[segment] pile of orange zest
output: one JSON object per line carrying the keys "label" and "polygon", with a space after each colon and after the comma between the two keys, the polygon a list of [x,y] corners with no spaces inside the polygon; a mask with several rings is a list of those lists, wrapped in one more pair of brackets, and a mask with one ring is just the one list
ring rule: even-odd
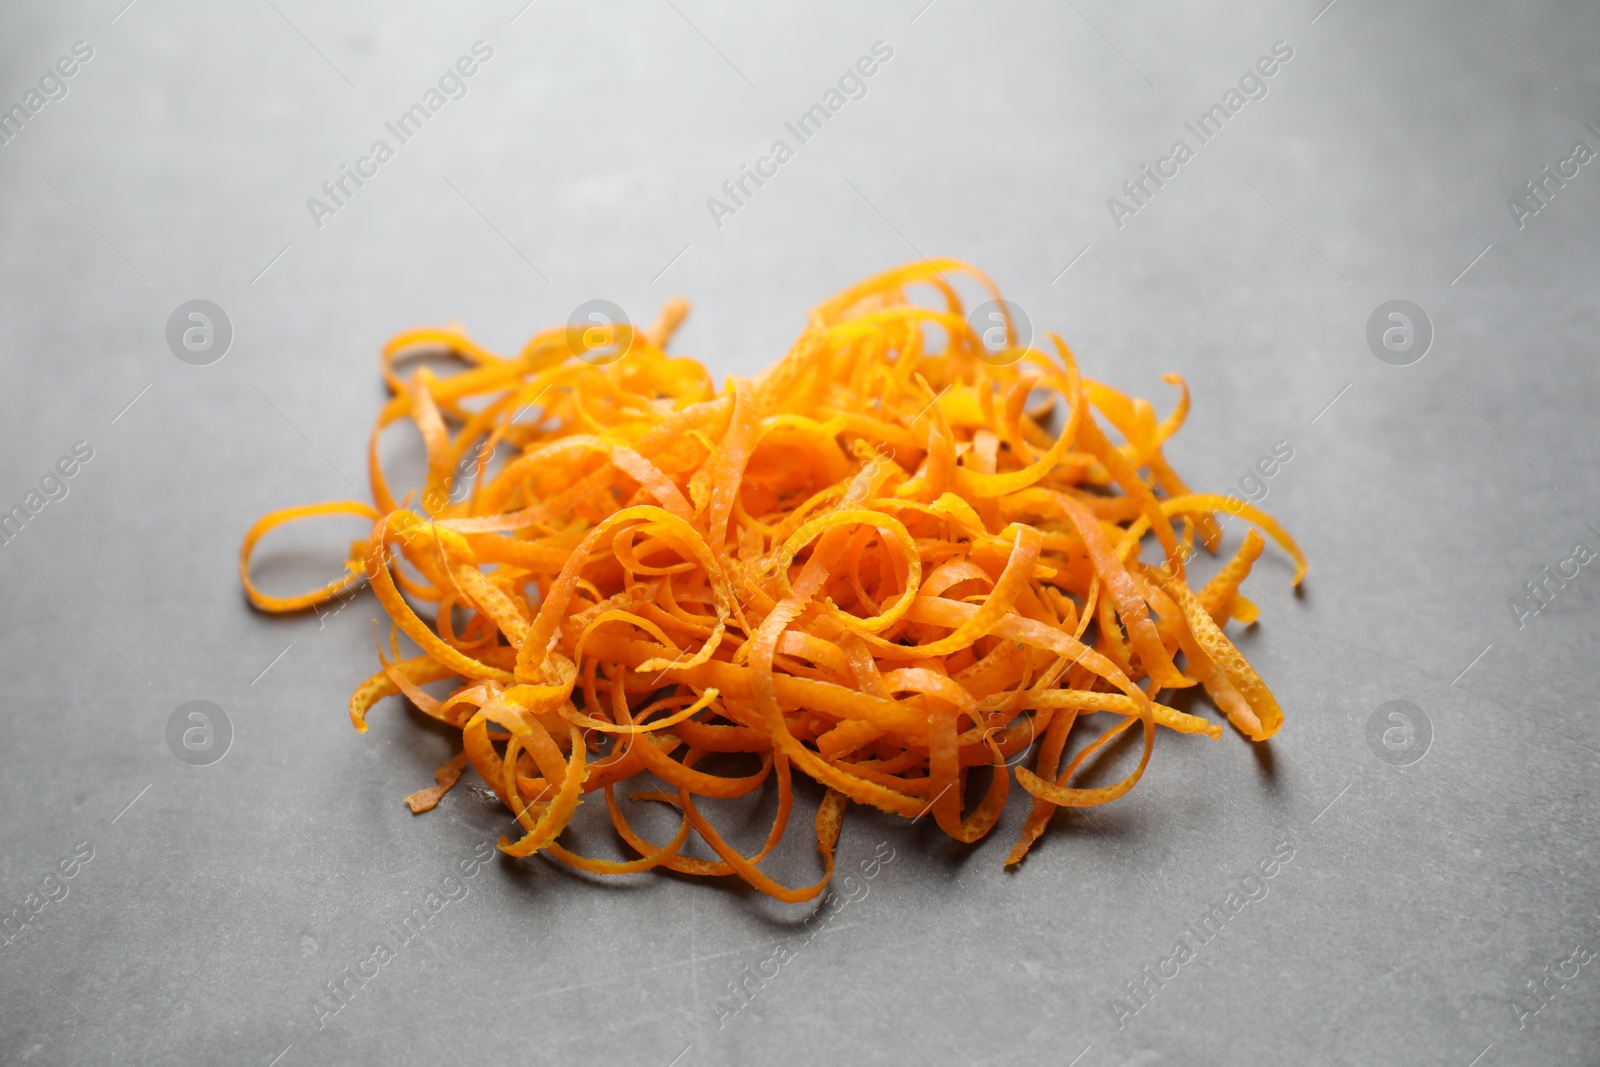
{"label": "pile of orange zest", "polygon": [[[1006,348],[993,352],[969,326],[950,276],[968,275],[1000,299],[981,272],[950,260],[908,265],[863,282],[816,307],[788,355],[752,380],[731,378],[720,391],[702,364],[664,352],[688,305],[675,299],[649,332],[620,325],[539,333],[513,359],[490,353],[453,328],[409,330],[384,347],[381,367],[391,390],[368,451],[373,504],[349,501],[290,508],[264,516],[244,538],[239,572],[251,602],[269,612],[303,611],[367,581],[393,623],[379,671],[358,686],[348,708],[358,731],[376,702],[397,694],[461,732],[463,751],[407,802],[416,813],[435,806],[469,763],[520,822],[522,837],[499,844],[510,855],[541,853],[589,873],[674,872],[735,877],[785,902],[813,899],[827,885],[844,813],[852,801],[913,819],[928,813],[949,837],[973,843],[996,825],[1015,777],[1033,805],[1007,864],[1020,862],[1058,807],[1100,806],[1129,792],[1145,773],[1158,729],[1221,738],[1220,724],[1156,701],[1161,691],[1199,686],[1248,740],[1271,738],[1283,719],[1273,695],[1224,632],[1227,622],[1253,623],[1259,610],[1238,591],[1266,544],[1254,528],[1212,581],[1192,589],[1184,566],[1197,547],[1218,551],[1223,509],[1262,531],[1306,571],[1300,548],[1272,518],[1235,498],[1191,493],[1161,452],[1188,414],[1188,387],[1165,420],[1144,400],[1082,377],[1066,344],[1020,345],[1008,318]],[[372,521],[369,538],[352,546],[344,577],[303,596],[269,597],[250,581],[250,556],[260,538],[283,523],[340,513]],[[811,886],[785,887],[761,871],[791,818],[795,769],[827,789],[815,821],[823,877]],[[763,848],[746,856],[720,836],[697,801],[777,790],[776,816]],[[615,831],[638,858],[620,862],[579,856],[558,842],[583,797],[600,790]],[[413,423],[427,451],[425,483],[397,502],[379,461],[379,435],[402,419]],[[649,841],[628,820],[614,787],[647,774],[657,783],[630,798],[674,805],[682,822],[667,842]],[[1137,767],[1112,785],[1070,784],[1120,735],[1135,728],[1143,743]],[[416,356],[452,356],[466,368],[449,376],[399,367]],[[1068,760],[1069,735],[1080,722],[1103,724]],[[741,753],[755,769],[737,777],[715,771]],[[402,658],[394,630],[413,640],[421,654]],[[695,835],[718,860],[685,853]],[[441,699],[423,687],[447,679],[456,687]],[[1140,558],[1152,535],[1165,562]],[[907,295],[914,284],[934,294],[928,305]]]}

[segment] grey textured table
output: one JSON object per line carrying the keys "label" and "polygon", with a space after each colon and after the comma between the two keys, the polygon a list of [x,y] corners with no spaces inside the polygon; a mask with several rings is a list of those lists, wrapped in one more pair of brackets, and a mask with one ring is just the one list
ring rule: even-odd
{"label": "grey textured table", "polygon": [[[709,0],[455,5],[70,1],[0,14],[0,107],[22,106],[0,146],[0,341],[7,397],[0,429],[0,506],[39,507],[0,548],[6,615],[0,909],[13,917],[0,950],[0,1062],[33,1064],[678,1063],[1422,1064],[1443,1067],[1600,1063],[1600,913],[1594,651],[1600,584],[1574,543],[1600,549],[1595,337],[1600,168],[1573,148],[1600,149],[1600,8],[1493,0],[1239,4],[717,4]],[[988,270],[1037,325],[1062,331],[1091,375],[1170,404],[1163,371],[1189,379],[1196,409],[1168,454],[1192,484],[1225,491],[1280,441],[1293,450],[1265,499],[1313,560],[1303,596],[1271,550],[1254,577],[1263,622],[1240,638],[1288,713],[1270,748],[1165,736],[1140,788],[1107,808],[1061,816],[1020,870],[1001,869],[1023,809],[970,851],[923,825],[853,812],[840,851],[857,880],[824,924],[730,886],[653,875],[602,885],[541,862],[474,859],[508,821],[482,790],[464,786],[423,818],[399,804],[450,751],[450,739],[392,700],[358,736],[343,714],[349,688],[373,666],[370,593],[329,617],[267,618],[247,608],[234,571],[241,532],[267,508],[360,494],[366,434],[383,398],[375,350],[396,329],[457,319],[502,351],[599,296],[647,317],[673,292],[697,302],[678,344],[722,373],[751,371],[782,354],[811,304],[861,276],[919,256],[958,255]],[[168,351],[168,316],[193,298],[219,304],[234,334],[224,359],[197,367]],[[277,541],[261,575],[276,590],[310,586],[339,565],[332,526]],[[232,722],[231,749],[208,767],[174,759],[167,722],[189,700],[213,701]],[[1424,309],[1409,343],[1380,361],[1367,341],[1374,309],[1401,298]],[[880,58],[804,144],[787,131],[878,43]],[[797,883],[816,869],[804,846],[771,866]],[[374,965],[333,1013],[326,988]],[[391,932],[419,904],[429,919],[408,943]],[[728,202],[745,164],[770,176]],[[1551,567],[1544,600],[1510,606]]]}

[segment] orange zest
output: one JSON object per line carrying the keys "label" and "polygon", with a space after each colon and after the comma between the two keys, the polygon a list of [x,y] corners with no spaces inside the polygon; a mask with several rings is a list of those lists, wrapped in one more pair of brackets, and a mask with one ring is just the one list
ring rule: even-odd
{"label": "orange zest", "polygon": [[[731,378],[720,390],[702,364],[665,351],[688,306],[675,299],[648,332],[622,325],[540,332],[514,357],[497,356],[452,328],[406,331],[383,348],[382,371],[391,391],[368,448],[373,499],[288,507],[261,518],[243,540],[239,573],[250,601],[265,612],[304,611],[367,581],[393,624],[377,671],[354,690],[348,712],[359,731],[376,702],[397,695],[461,733],[462,751],[406,801],[415,813],[437,806],[469,764],[518,820],[520,838],[499,843],[509,855],[541,854],[594,874],[664,869],[710,877],[733,876],[783,901],[812,900],[827,886],[844,815],[851,802],[934,824],[963,843],[983,839],[1003,813],[1014,777],[1033,805],[1007,863],[1020,862],[1058,808],[1108,804],[1140,782],[1161,731],[1221,738],[1220,723],[1158,702],[1161,692],[1200,686],[1241,735],[1263,742],[1280,728],[1283,710],[1224,630],[1259,614],[1240,589],[1270,538],[1305,576],[1305,557],[1288,533],[1259,509],[1187,489],[1162,453],[1190,409],[1188,386],[1164,421],[1149,402],[1081,377],[1072,351],[1054,334],[1039,348],[1019,341],[1009,318],[999,352],[969,326],[952,277],[973,279],[998,300],[994,284],[969,266],[949,260],[906,265],[863,282],[816,307],[788,355],[753,379]],[[341,577],[303,596],[270,596],[250,580],[256,544],[279,525],[333,514],[370,521],[369,536],[351,546]],[[785,835],[798,771],[827,789],[814,826],[822,871],[814,885],[783,886],[760,868]],[[760,850],[744,854],[716,829],[705,801],[775,791],[775,819]],[[586,858],[559,843],[584,797],[596,791],[631,860]],[[379,458],[379,436],[401,421],[414,425],[427,457],[423,482],[397,501]],[[1227,506],[1254,528],[1207,585],[1191,588],[1186,567],[1197,547],[1219,550],[1215,512]],[[1141,744],[1138,763],[1115,783],[1074,784],[1114,740],[1133,729]],[[658,843],[638,832],[614,791],[678,809],[678,832]],[[400,367],[417,356],[453,357],[463,368],[449,375]],[[1073,733],[1100,724],[1069,756]],[[404,657],[397,631],[418,648]]]}

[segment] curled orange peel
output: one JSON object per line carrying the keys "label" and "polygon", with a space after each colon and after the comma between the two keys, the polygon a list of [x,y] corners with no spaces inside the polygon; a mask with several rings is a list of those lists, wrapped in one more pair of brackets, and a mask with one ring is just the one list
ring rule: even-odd
{"label": "curled orange peel", "polygon": [[[388,652],[348,702],[358,731],[376,702],[398,694],[461,734],[463,750],[407,801],[414,813],[436,807],[469,764],[515,816],[521,836],[500,841],[508,855],[542,854],[592,874],[628,874],[658,868],[707,877],[735,877],[782,901],[813,900],[827,885],[845,812],[853,802],[934,824],[959,842],[982,840],[1004,812],[1013,775],[1033,805],[1007,864],[1022,860],[1057,808],[1103,805],[1131,791],[1147,769],[1159,730],[1221,738],[1219,722],[1157,702],[1160,691],[1199,686],[1245,738],[1263,742],[1280,728],[1283,710],[1224,630],[1259,616],[1241,587],[1270,538],[1306,573],[1302,550],[1271,516],[1234,498],[1191,491],[1162,454],[1191,407],[1187,382],[1164,420],[1149,402],[1080,376],[1073,352],[1054,334],[1043,350],[1027,345],[1004,310],[1007,346],[998,358],[969,326],[954,279],[965,275],[999,298],[987,277],[952,259],[900,266],[821,303],[786,356],[753,379],[731,378],[720,391],[703,365],[664,351],[689,307],[675,298],[648,331],[619,326],[597,332],[628,354],[608,365],[573,347],[579,332],[545,330],[511,358],[488,351],[455,327],[407,330],[384,346],[380,366],[391,391],[367,450],[373,502],[340,501],[275,510],[250,527],[241,549],[240,577],[250,602],[267,613],[313,609],[367,581],[391,622]],[[340,514],[371,522],[335,579],[301,596],[269,595],[251,580],[250,559],[263,538],[284,524]],[[778,883],[759,866],[785,836],[798,771],[826,787],[814,824],[821,880],[795,888]],[[778,799],[764,847],[747,855],[721,834],[703,802],[770,790]],[[585,858],[558,842],[585,795],[597,791],[632,860]],[[380,462],[379,437],[397,423],[411,423],[427,459],[423,483],[397,503]],[[613,787],[654,780],[630,799],[675,807],[680,825],[665,843],[650,842],[630,823]],[[1186,569],[1195,551],[1220,548],[1219,511],[1247,521],[1244,543],[1204,587],[1191,588]],[[1142,745],[1137,765],[1110,785],[1074,784],[1087,765],[1135,726]],[[415,357],[444,355],[464,365],[457,373],[400,368]],[[1111,722],[1068,757],[1073,731],[1098,715]],[[913,285],[933,290],[932,305],[914,301]],[[1140,558],[1152,534],[1160,562]],[[420,653],[402,658],[399,631]],[[450,680],[447,696],[423,687]]]}

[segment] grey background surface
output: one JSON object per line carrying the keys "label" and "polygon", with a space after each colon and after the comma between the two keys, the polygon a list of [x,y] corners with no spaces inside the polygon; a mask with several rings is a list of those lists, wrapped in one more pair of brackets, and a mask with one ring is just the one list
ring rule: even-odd
{"label": "grey background surface", "polygon": [[[1427,1064],[1442,1067],[1600,1063],[1600,958],[1536,1001],[1527,989],[1600,940],[1594,645],[1600,584],[1588,566],[1521,628],[1507,601],[1582,540],[1599,549],[1595,342],[1600,163],[1588,164],[1519,229],[1506,200],[1580,140],[1600,149],[1600,7],[1579,2],[1045,3],[720,4],[704,0],[437,4],[74,0],[0,12],[0,102],[9,107],[78,39],[95,55],[0,154],[0,505],[11,508],[77,440],[95,456],[0,554],[3,587],[0,912],[21,906],[79,841],[94,856],[0,953],[0,1061],[10,1064],[671,1063]],[[252,613],[236,585],[239,537],[268,508],[362,494],[365,438],[384,396],[375,351],[398,328],[456,320],[501,351],[601,296],[646,319],[674,292],[696,302],[676,345],[724,373],[753,371],[781,354],[816,301],[862,276],[923,255],[965,257],[1076,349],[1086,373],[1169,406],[1168,370],[1192,383],[1195,412],[1167,454],[1191,484],[1224,492],[1279,440],[1295,449],[1266,500],[1313,561],[1302,596],[1271,549],[1252,581],[1264,619],[1239,639],[1287,710],[1270,750],[1163,735],[1144,783],[1110,807],[1061,815],[1020,870],[1002,870],[1023,805],[975,849],[956,848],[931,828],[854,810],[840,852],[863,891],[811,938],[792,909],[732,887],[655,875],[598,884],[540,861],[494,861],[323,1028],[309,1002],[508,820],[482,790],[465,785],[423,818],[400,805],[450,752],[450,739],[392,700],[356,735],[343,712],[350,688],[374,668],[369,593],[326,620]],[[342,210],[316,227],[305,203],[479,39],[494,57]],[[1295,52],[1255,100],[1120,229],[1105,204],[1280,39]],[[734,216],[715,224],[705,204],[880,39],[893,59]],[[1130,1019],[1115,1001],[1262,857],[1287,844],[1293,860]],[[259,573],[275,591],[307,587],[337,569],[346,531],[332,524],[277,541]],[[193,297],[220,303],[236,331],[227,357],[207,368],[180,363],[163,339],[168,314]],[[1373,308],[1399,297],[1422,305],[1437,335],[1420,363],[1386,366],[1364,340]],[[165,742],[172,709],[197,698],[225,708],[236,736],[220,763],[186,767]],[[1424,758],[1399,768],[1367,743],[1369,718],[1388,700],[1413,701],[1432,729]],[[795,955],[741,1013],[718,1017],[730,985],[785,944]],[[774,874],[800,884],[816,876],[802,815]],[[895,856],[868,881],[860,867],[885,842]]]}

